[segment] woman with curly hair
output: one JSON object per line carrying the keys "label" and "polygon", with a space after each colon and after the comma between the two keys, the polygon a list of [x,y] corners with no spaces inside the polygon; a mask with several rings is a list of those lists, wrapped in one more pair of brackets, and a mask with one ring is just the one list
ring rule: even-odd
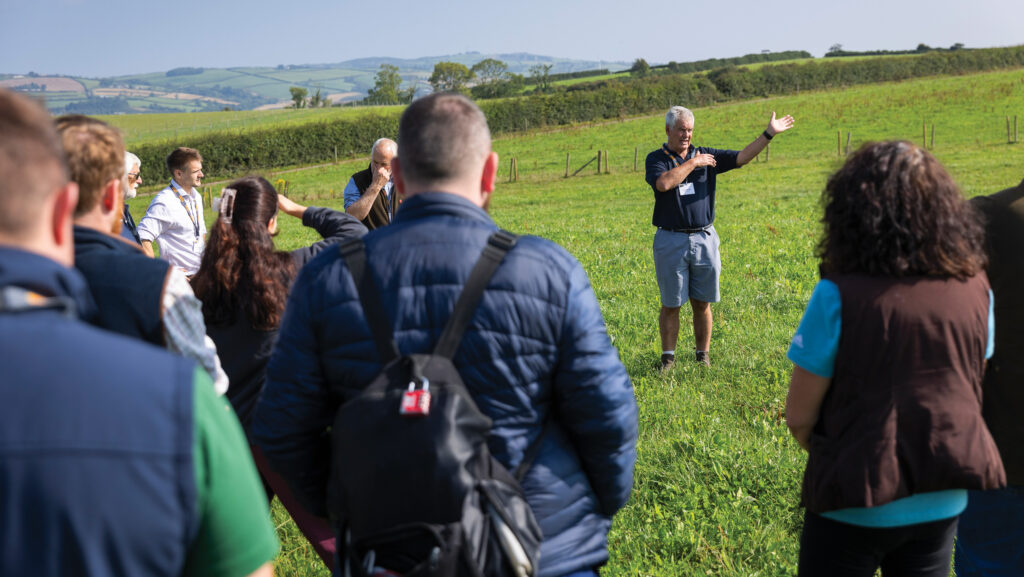
{"label": "woman with curly hair", "polygon": [[1001,459],[981,416],[981,384],[985,361],[992,351],[992,297],[984,270],[983,233],[979,222],[946,171],[932,155],[907,141],[864,144],[828,181],[824,194],[824,234],[818,247],[821,275],[787,354],[794,366],[786,407],[787,426],[809,456],[803,480],[802,501],[806,508],[798,575],[872,576],[880,566],[884,575],[948,576],[958,514],[966,507],[968,489],[990,489],[1006,484]]}
{"label": "woman with curly hair", "polygon": [[[247,177],[231,183],[222,194],[218,215],[198,271],[192,281],[193,291],[202,302],[208,335],[214,340],[223,367],[229,379],[227,396],[247,434],[254,409],[265,384],[265,367],[273,348],[291,285],[299,268],[323,250],[345,239],[363,235],[368,231],[359,221],[344,213],[323,207],[303,207],[281,195],[263,177]],[[292,497],[284,481],[268,468],[261,454],[254,448],[253,456],[270,498],[276,494],[327,565],[333,566],[334,538],[328,523],[305,512]],[[278,210],[302,219],[303,224],[317,230],[324,239],[312,245],[289,252],[276,251],[272,237],[278,231]]]}

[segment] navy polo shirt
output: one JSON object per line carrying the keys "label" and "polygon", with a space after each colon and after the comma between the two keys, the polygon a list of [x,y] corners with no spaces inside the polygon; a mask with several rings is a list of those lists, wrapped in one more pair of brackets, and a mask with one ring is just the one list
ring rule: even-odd
{"label": "navy polo shirt", "polygon": [[[716,175],[737,168],[737,159],[739,151],[690,146],[685,159],[664,146],[652,152],[645,158],[646,182],[654,189],[655,201],[652,223],[656,227],[670,229],[702,228],[712,224],[714,219]],[[657,190],[656,181],[663,174],[693,157],[696,153],[704,153],[714,155],[717,166],[699,167],[693,170],[679,186],[663,192]]]}

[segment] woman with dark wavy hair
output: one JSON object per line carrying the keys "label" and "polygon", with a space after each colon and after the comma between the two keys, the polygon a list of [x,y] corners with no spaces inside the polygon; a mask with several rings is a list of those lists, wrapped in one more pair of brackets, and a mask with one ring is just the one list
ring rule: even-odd
{"label": "woman with dark wavy hair", "polygon": [[806,508],[798,575],[871,576],[880,566],[884,575],[948,576],[957,518],[966,506],[968,489],[990,489],[1006,484],[1001,460],[981,415],[981,382],[986,358],[992,354],[992,296],[986,279],[981,225],[947,172],[930,153],[908,142],[866,143],[829,179],[824,194],[824,235],[818,247],[821,275],[788,352],[794,368],[786,406],[787,426],[809,456],[803,480],[802,501]]}
{"label": "woman with dark wavy hair", "polygon": [[[221,363],[229,379],[227,395],[247,434],[253,411],[265,384],[265,368],[275,342],[291,285],[299,268],[321,251],[345,239],[363,235],[368,231],[359,221],[344,213],[323,207],[303,207],[279,194],[266,179],[254,176],[237,180],[224,189],[220,202],[218,218],[215,222],[198,271],[192,281],[193,290],[202,303],[208,334],[216,344]],[[253,447],[253,455],[270,499],[276,493],[299,527],[329,567],[334,563],[334,537],[328,523],[305,512],[296,502],[282,479],[269,469],[261,453]],[[272,236],[277,233],[279,211],[302,219],[303,224],[317,230],[325,239],[290,253],[275,250]]]}

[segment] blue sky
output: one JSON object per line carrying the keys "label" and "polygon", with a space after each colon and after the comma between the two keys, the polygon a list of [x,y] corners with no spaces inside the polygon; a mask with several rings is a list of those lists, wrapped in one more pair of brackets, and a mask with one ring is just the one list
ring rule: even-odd
{"label": "blue sky", "polygon": [[971,48],[1024,44],[1024,3],[1019,0],[845,0],[735,0],[731,2],[654,2],[527,0],[507,3],[455,0],[442,3],[401,1],[360,3],[334,0],[250,0],[246,2],[184,0],[163,2],[115,0],[0,0],[0,72],[103,76],[161,71],[181,66],[222,67],[335,62],[374,55],[411,58],[468,52],[495,53],[524,52],[565,58],[630,62],[640,56],[652,63],[735,56],[765,50],[806,50],[820,57],[836,42],[851,50],[912,49],[919,43],[944,47],[960,42]]}

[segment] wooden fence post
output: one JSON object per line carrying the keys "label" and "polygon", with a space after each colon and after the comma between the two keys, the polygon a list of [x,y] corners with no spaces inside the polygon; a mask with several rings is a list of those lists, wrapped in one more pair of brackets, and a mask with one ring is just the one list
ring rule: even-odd
{"label": "wooden fence post", "polygon": [[922,147],[928,148],[927,147],[927,136],[926,121],[922,119]]}
{"label": "wooden fence post", "polygon": [[597,152],[597,174],[600,174],[601,172],[602,155],[602,151],[599,149]]}
{"label": "wooden fence post", "polygon": [[842,156],[841,135],[841,129],[837,131],[837,157],[841,157]]}
{"label": "wooden fence post", "polygon": [[509,176],[508,181],[512,183],[514,171],[514,157],[510,157],[510,161]]}
{"label": "wooden fence post", "polygon": [[930,147],[932,149],[934,149],[935,143],[935,133],[934,122],[931,126],[931,130]]}
{"label": "wooden fence post", "polygon": [[638,147],[635,147],[634,152],[634,157],[633,172],[637,172],[638,154]]}
{"label": "wooden fence post", "polygon": [[1007,142],[1009,143],[1013,142],[1010,139],[1011,134],[1010,133],[1010,120],[1009,116],[1006,116],[1006,124],[1007,138]]}
{"label": "wooden fence post", "polygon": [[570,163],[571,153],[567,152],[566,156],[565,173],[565,178],[569,178]]}
{"label": "wooden fence post", "polygon": [[518,161],[517,157],[513,157],[514,171],[514,181],[518,183]]}
{"label": "wooden fence post", "polygon": [[604,165],[605,171],[604,169],[605,174],[610,174],[609,163],[609,154],[607,150],[605,150],[604,153],[604,161],[605,159]]}

